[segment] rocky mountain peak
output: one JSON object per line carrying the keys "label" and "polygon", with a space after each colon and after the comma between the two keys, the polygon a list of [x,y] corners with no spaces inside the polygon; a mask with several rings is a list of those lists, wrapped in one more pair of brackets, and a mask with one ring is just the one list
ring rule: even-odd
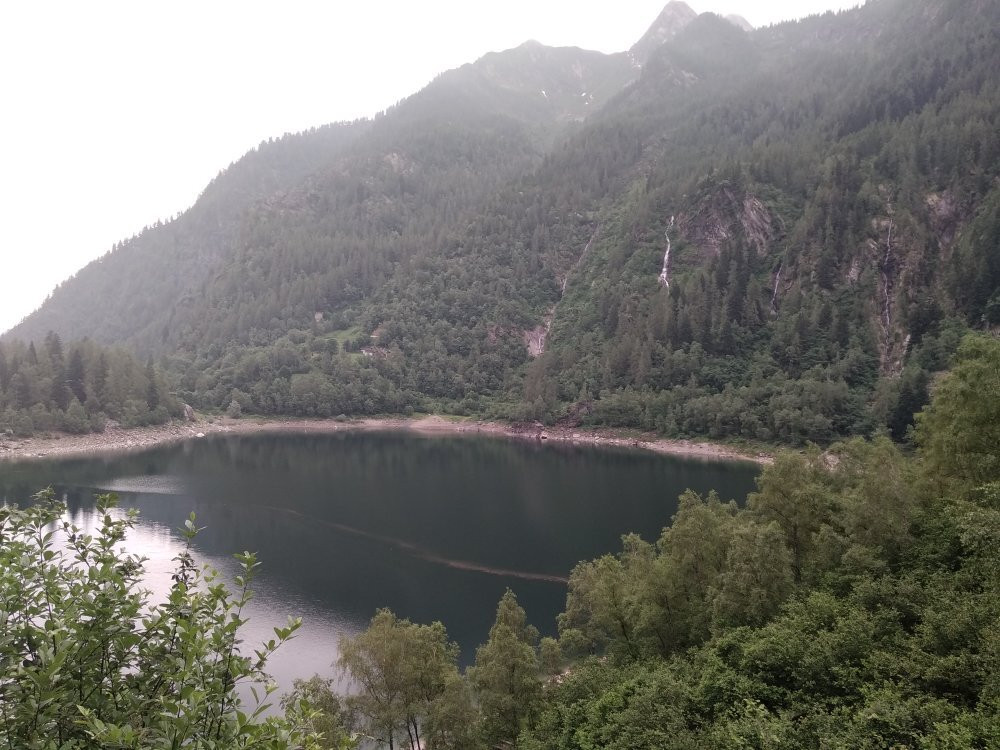
{"label": "rocky mountain peak", "polygon": [[679,33],[693,20],[697,17],[697,13],[686,3],[681,0],[672,0],[664,8],[645,34],[629,51],[632,57],[640,64],[644,64],[652,53],[664,43],[675,37]]}

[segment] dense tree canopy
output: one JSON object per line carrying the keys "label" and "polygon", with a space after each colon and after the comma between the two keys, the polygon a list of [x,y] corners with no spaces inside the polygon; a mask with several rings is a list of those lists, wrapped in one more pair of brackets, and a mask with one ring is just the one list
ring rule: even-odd
{"label": "dense tree canopy", "polygon": [[88,340],[72,343],[66,348],[57,334],[50,332],[39,349],[34,342],[0,342],[0,432],[20,436],[29,436],[38,431],[61,430],[72,433],[101,432],[110,419],[128,428],[165,422],[171,418],[182,415],[182,405],[170,391],[163,373],[155,368],[151,359],[144,368],[129,352],[99,346]]}
{"label": "dense tree canopy", "polygon": [[[1000,389],[986,388],[983,411],[960,398],[971,378],[993,381],[1000,340],[972,335],[962,342],[958,364],[942,381],[919,421],[920,454],[908,458],[888,438],[842,442],[828,449],[785,454],[763,472],[745,507],[686,492],[672,521],[654,545],[627,534],[621,553],[578,564],[570,576],[566,610],[559,618],[559,641],[538,638],[510,591],[500,600],[494,625],[463,680],[475,703],[461,702],[463,719],[472,730],[464,746],[519,747],[534,750],[648,749],[721,747],[992,748],[1000,741],[1000,668],[996,625],[1000,618],[1000,468],[974,460],[984,444],[972,438],[970,421],[991,436],[1000,418],[991,417]],[[406,724],[405,686],[438,661],[428,657],[414,665],[406,654],[423,652],[406,645],[422,629],[382,611],[346,651],[353,662],[356,644],[373,644],[380,680],[388,674],[397,686],[395,727]],[[423,704],[404,747],[415,748],[416,727],[431,724],[432,709]],[[464,684],[446,659],[449,682]],[[433,625],[436,643],[447,643],[440,624]],[[367,665],[350,671],[366,684]],[[452,747],[448,742],[429,738],[427,747]],[[372,712],[360,710],[365,727]]]}
{"label": "dense tree canopy", "polygon": [[1000,349],[993,332],[1000,321],[1000,7],[990,0],[872,0],[860,8],[748,33],[710,13],[695,17],[636,67],[628,57],[527,44],[449,73],[374,120],[330,126],[263,144],[218,177],[188,212],[126,241],[68,282],[0,344],[0,432],[21,437],[50,428],[79,432],[165,421],[186,402],[211,410],[324,417],[426,410],[778,443],[798,450],[778,455],[744,505],[688,491],[658,540],[624,536],[621,550],[575,566],[555,639],[541,639],[510,591],[500,601],[494,626],[464,676],[443,624],[415,624],[381,609],[365,631],[341,643],[338,666],[360,689],[341,701],[323,679],[304,679],[284,702],[286,717],[266,717],[240,706],[236,682],[263,679],[264,661],[236,648],[247,579],[232,593],[182,555],[168,601],[150,603],[139,587],[141,563],[114,548],[130,526],[103,499],[104,526],[93,538],[65,525],[50,498],[26,510],[0,508],[0,744],[25,748],[142,747],[348,747],[361,737],[391,748],[521,747],[525,750],[738,747],[987,749],[1000,745]]}
{"label": "dense tree canopy", "polygon": [[1000,617],[1000,466],[989,460],[997,426],[999,339],[970,334],[918,420],[918,454],[909,458],[886,437],[785,454],[763,472],[745,506],[685,492],[673,521],[654,544],[627,534],[621,552],[577,565],[570,576],[566,609],[559,619],[559,640],[541,639],[510,590],[500,600],[493,628],[464,676],[457,668],[457,651],[441,623],[417,625],[381,609],[364,632],[341,642],[339,666],[359,689],[343,699],[335,697],[330,680],[302,679],[282,702],[286,715],[265,717],[264,704],[244,708],[236,686],[245,681],[258,683],[261,702],[270,691],[264,673],[267,656],[298,627],[294,620],[251,657],[238,640],[255,557],[239,555],[244,570],[233,591],[182,553],[166,601],[152,603],[141,587],[142,560],[118,550],[133,518],[115,513],[109,496],[98,501],[102,527],[92,536],[70,525],[49,493],[25,510],[7,506],[0,513],[0,664],[4,686],[0,741],[15,748],[123,747],[264,748],[346,748],[365,738],[391,748],[517,747],[535,749],[755,747],[992,748],[1000,741],[1000,668],[997,623]]}
{"label": "dense tree canopy", "polygon": [[[179,556],[167,600],[153,603],[142,584],[143,562],[139,557],[122,552],[119,546],[133,524],[135,517],[116,513],[111,495],[97,499],[101,526],[93,536],[70,524],[49,490],[27,509],[0,508],[0,681],[0,745],[33,750],[71,750],[89,748],[269,748],[276,750],[319,747],[305,728],[311,711],[305,704],[292,706],[287,719],[262,718],[265,698],[273,689],[264,671],[268,655],[297,629],[298,621],[276,630],[276,639],[250,657],[240,648],[238,634],[256,562],[252,554],[239,555],[242,571],[233,591],[212,571],[201,571],[188,551]],[[237,691],[245,685],[254,685],[261,703],[246,707]],[[190,540],[196,531],[192,517],[186,529]]]}
{"label": "dense tree canopy", "polygon": [[[172,389],[194,406],[261,413],[327,416],[420,410],[634,427],[675,436],[696,435],[798,445],[887,430],[901,441],[965,329],[994,325],[999,318],[1000,92],[996,2],[874,0],[855,10],[747,32],[709,13],[690,19],[636,68],[625,54],[605,55],[528,43],[450,72],[374,120],[323,128],[261,145],[214,181],[189,213],[139,234],[67,283],[13,334],[39,342],[49,328],[163,356]],[[63,391],[49,394],[62,411]]]}

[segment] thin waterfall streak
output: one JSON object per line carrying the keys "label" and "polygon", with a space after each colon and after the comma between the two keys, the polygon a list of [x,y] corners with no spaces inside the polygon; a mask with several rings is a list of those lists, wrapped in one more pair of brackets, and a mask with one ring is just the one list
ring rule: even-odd
{"label": "thin waterfall streak", "polygon": [[669,235],[670,230],[674,225],[674,218],[672,215],[665,234],[666,246],[661,271],[658,278],[660,284],[669,290],[669,267],[671,248],[671,241]]}

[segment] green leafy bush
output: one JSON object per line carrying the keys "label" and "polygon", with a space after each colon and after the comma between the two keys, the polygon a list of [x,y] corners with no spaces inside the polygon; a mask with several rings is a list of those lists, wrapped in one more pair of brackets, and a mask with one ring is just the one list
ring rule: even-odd
{"label": "green leafy bush", "polygon": [[[242,570],[231,591],[213,570],[198,567],[189,548],[196,531],[193,517],[185,523],[188,547],[177,557],[172,586],[165,601],[153,603],[142,585],[143,560],[119,548],[134,523],[134,513],[116,513],[114,495],[99,496],[97,508],[101,528],[91,535],[65,521],[64,508],[47,490],[29,508],[0,507],[0,746],[30,750],[73,750],[77,748],[269,748],[275,750],[318,747],[316,736],[304,729],[310,717],[308,704],[296,703],[285,717],[266,715],[275,686],[263,671],[269,656],[300,627],[297,619],[275,630],[275,638],[248,655],[240,649],[238,633],[245,620],[243,609],[252,596],[249,586],[257,563],[252,553],[237,554]],[[239,695],[244,686],[256,699],[247,707]]]}

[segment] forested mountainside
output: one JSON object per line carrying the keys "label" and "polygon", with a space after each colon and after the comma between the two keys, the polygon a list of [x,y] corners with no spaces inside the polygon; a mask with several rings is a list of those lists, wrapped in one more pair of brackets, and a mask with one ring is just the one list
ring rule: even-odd
{"label": "forested mountainside", "polygon": [[253,412],[327,415],[429,409],[506,417],[634,426],[670,434],[818,442],[886,427],[901,438],[926,397],[930,374],[945,367],[964,329],[1000,325],[1000,4],[990,0],[871,0],[862,8],[757,30],[672,2],[630,52],[612,55],[526,44],[441,75],[427,88],[371,121],[327,127],[264,144],[217,178],[191,210],[128,241],[63,285],[10,335],[38,340],[48,331],[123,343],[160,359],[180,397],[207,408],[233,403]]}

